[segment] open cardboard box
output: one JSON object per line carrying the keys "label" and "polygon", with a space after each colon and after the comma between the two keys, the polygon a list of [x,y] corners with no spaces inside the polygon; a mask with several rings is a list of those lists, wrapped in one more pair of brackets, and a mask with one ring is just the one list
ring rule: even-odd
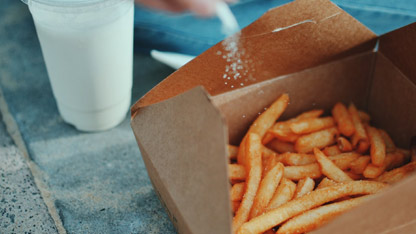
{"label": "open cardboard box", "polygon": [[[273,101],[284,92],[289,93],[291,101],[281,119],[286,119],[306,110],[321,108],[329,111],[336,102],[354,102],[358,108],[366,110],[372,115],[372,124],[388,131],[399,146],[407,148],[411,137],[416,134],[416,23],[379,37],[328,0],[298,0],[278,8],[272,9],[255,22],[241,31],[240,48],[246,49],[243,59],[252,61],[243,86],[232,87],[224,84],[223,75],[228,62],[220,56],[218,51],[225,52],[221,42],[205,52],[167,78],[138,101],[132,108],[132,126],[151,180],[158,195],[179,233],[231,233],[231,217],[227,168],[226,146],[228,142],[237,145],[254,119]],[[315,233],[414,233],[416,229],[416,176],[411,176],[363,205],[341,216]],[[277,32],[271,32],[277,28],[283,28]]]}

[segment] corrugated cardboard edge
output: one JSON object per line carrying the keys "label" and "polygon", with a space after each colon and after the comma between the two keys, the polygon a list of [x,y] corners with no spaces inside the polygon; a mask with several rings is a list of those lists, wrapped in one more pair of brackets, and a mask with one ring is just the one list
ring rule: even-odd
{"label": "corrugated cardboard edge", "polygon": [[[232,88],[231,85],[232,79],[225,86],[223,78],[226,67],[230,63],[217,54],[225,54],[224,48],[220,42],[178,70],[156,86],[137,102],[131,109],[132,115],[141,107],[156,103],[179,94],[201,84],[213,96],[241,86],[240,81],[246,86],[282,75],[291,73],[354,54],[373,49],[377,38],[375,34],[341,9],[327,0],[298,0],[269,11],[259,19],[244,29],[240,41],[240,47],[245,49],[245,53],[242,58],[243,61],[257,61],[244,66],[248,72],[247,76],[242,76]],[[275,33],[271,32],[277,28],[287,28]],[[256,72],[256,77],[249,76],[252,72]],[[306,23],[297,24],[306,20]],[[294,24],[298,26],[287,27]]]}
{"label": "corrugated cardboard edge", "polygon": [[168,214],[180,233],[220,233],[229,234],[231,230],[231,218],[229,198],[229,192],[230,186],[228,181],[226,147],[228,140],[228,131],[224,120],[218,109],[212,104],[206,91],[201,87],[197,87],[180,95],[153,105],[141,108],[132,120],[131,125],[140,148],[147,170],[158,195],[168,210]]}
{"label": "corrugated cardboard edge", "polygon": [[385,56],[398,68],[416,85],[416,46],[414,46],[416,42],[416,22],[386,34],[380,37],[379,50]]}

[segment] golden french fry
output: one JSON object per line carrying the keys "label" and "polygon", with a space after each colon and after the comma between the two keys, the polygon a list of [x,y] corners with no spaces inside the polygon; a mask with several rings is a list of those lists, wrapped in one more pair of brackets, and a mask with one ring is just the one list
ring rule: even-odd
{"label": "golden french fry", "polygon": [[323,152],[328,156],[330,156],[337,155],[342,153],[338,147],[337,145],[332,145],[334,146],[329,146],[324,148]]}
{"label": "golden french fry", "polygon": [[348,137],[353,135],[355,131],[355,128],[350,115],[345,106],[345,105],[339,102],[340,103],[335,104],[335,105],[332,110],[332,114],[336,123],[337,123],[339,131],[342,135],[348,136]]}
{"label": "golden french fry", "polygon": [[376,179],[377,181],[389,184],[393,184],[406,177],[412,172],[416,170],[416,161],[413,161],[401,167],[384,173]]}
{"label": "golden french fry", "polygon": [[264,160],[262,161],[266,163],[261,164],[263,165],[263,169],[262,178],[276,165],[278,161],[276,160],[276,156],[272,156],[268,158],[266,162]]}
{"label": "golden french fry", "polygon": [[371,142],[367,141],[362,140],[364,141],[359,141],[356,151],[357,152],[363,154],[365,154],[368,150],[370,147],[370,143]]}
{"label": "golden french fry", "polygon": [[297,185],[295,193],[294,198],[298,198],[310,192],[314,189],[315,184],[314,180],[309,177],[307,177],[304,179],[299,180],[298,184]]}
{"label": "golden french fry", "polygon": [[323,175],[322,174],[318,163],[314,163],[312,164],[305,165],[299,166],[285,166],[284,171],[284,177],[288,179],[297,181],[306,177],[309,177],[314,179],[319,178]]}
{"label": "golden french fry", "polygon": [[379,131],[377,129],[370,126],[366,126],[367,133],[369,137],[370,141],[371,148],[370,149],[371,163],[375,165],[376,166],[382,166],[384,162],[386,155],[386,147],[384,142],[381,136]]}
{"label": "golden french fry", "polygon": [[338,137],[337,141],[339,149],[343,152],[349,152],[353,150],[353,148],[351,144],[346,138],[342,137]]}
{"label": "golden french fry", "polygon": [[360,118],[361,121],[368,124],[370,122],[371,118],[369,114],[363,111],[359,110],[358,109],[358,114]]}
{"label": "golden french fry", "polygon": [[231,201],[241,201],[242,198],[244,193],[245,183],[243,182],[239,183],[237,183],[232,186],[230,193]]}
{"label": "golden french fry", "polygon": [[312,118],[301,120],[298,121],[290,124],[289,126],[292,131],[296,134],[305,134],[310,133],[324,129],[332,127],[336,124],[335,123],[332,117],[325,117],[323,118]]}
{"label": "golden french fry", "polygon": [[264,168],[265,166],[269,160],[269,158],[276,158],[278,154],[264,146],[262,146],[262,164]]}
{"label": "golden french fry", "polygon": [[355,132],[353,135],[351,142],[354,147],[356,147],[359,141],[362,140],[367,141],[367,135],[359,115],[359,113],[354,104],[352,103],[349,104],[348,110],[355,128]]}
{"label": "golden french fry", "polygon": [[336,182],[345,182],[352,181],[352,179],[340,169],[322,152],[317,148],[314,148],[314,152],[316,159],[321,167],[322,173],[328,177]]}
{"label": "golden french fry", "polygon": [[[297,135],[292,133],[290,129],[288,124],[291,123],[301,120],[306,119],[312,118],[316,118],[323,114],[323,110],[321,109],[315,109],[317,110],[313,110],[305,112],[292,119],[282,122],[275,123],[273,127],[270,129],[278,129],[282,132],[280,138],[285,139],[283,140],[289,142],[293,142],[297,139]],[[265,145],[275,138],[275,136],[269,132],[268,131],[262,141],[263,144]]]}
{"label": "golden french fry", "polygon": [[[290,121],[278,122],[270,129],[267,132],[274,136],[273,137],[278,139],[284,142],[290,142],[292,143],[296,141],[299,137],[299,135],[292,132],[291,128],[290,130],[290,125],[291,121],[289,120]],[[264,140],[263,143],[265,143]]]}
{"label": "golden french fry", "polygon": [[387,186],[382,183],[371,181],[353,181],[351,182],[347,182],[337,185],[313,191],[301,197],[288,202],[285,204],[262,215],[258,216],[243,224],[237,231],[238,234],[256,234],[261,233],[276,226],[293,217],[313,208],[334,200],[347,196],[370,194],[375,194]]}
{"label": "golden french fry", "polygon": [[364,177],[373,179],[376,178],[382,174],[385,170],[389,170],[396,167],[401,166],[405,161],[405,157],[402,153],[398,152],[393,152],[395,153],[388,153],[384,161],[382,166],[377,166],[373,164],[372,163],[368,164],[363,173]]}
{"label": "golden french fry", "polygon": [[322,115],[324,111],[321,109],[315,109],[313,110],[307,111],[300,114],[296,117],[296,120],[301,120],[305,119],[316,118]]}
{"label": "golden french fry", "polygon": [[277,139],[274,139],[268,143],[267,146],[271,149],[279,153],[294,152],[295,152],[294,147],[295,146],[291,143],[284,142]]}
{"label": "golden french fry", "polygon": [[264,177],[264,178],[261,182],[256,195],[254,199],[254,201],[250,214],[250,219],[255,217],[262,213],[267,206],[271,199],[282,177],[284,168],[283,164],[279,163],[277,163]]}
{"label": "golden french fry", "polygon": [[361,204],[372,196],[370,195],[360,197],[326,205],[307,211],[289,220],[280,227],[276,233],[276,234],[293,233],[305,233],[311,231],[320,227],[324,225],[337,216]]}
{"label": "golden french fry", "polygon": [[280,183],[278,187],[268,205],[265,211],[269,211],[278,207],[289,201],[293,198],[296,188],[296,184],[290,180],[285,178],[282,178]]}
{"label": "golden french fry", "polygon": [[367,166],[370,162],[371,160],[370,156],[362,156],[358,158],[355,161],[351,162],[350,167],[351,172],[355,173],[356,174],[362,174]]}
{"label": "golden french fry", "polygon": [[350,168],[351,163],[357,159],[359,156],[360,158],[360,154],[354,152],[350,152],[346,153],[342,153],[337,155],[327,157],[341,170],[346,170],[349,168]]}
{"label": "golden french fry", "polygon": [[252,207],[253,203],[255,197],[261,180],[262,168],[262,157],[261,150],[262,148],[261,139],[258,134],[252,133],[247,134],[245,150],[246,149],[245,155],[247,156],[247,161],[246,170],[248,173],[246,181],[245,194],[244,192],[243,198],[239,207],[234,216],[232,223],[233,233],[238,230],[241,225],[248,220],[250,211]]}
{"label": "golden french fry", "polygon": [[[246,135],[253,133],[257,134],[261,139],[263,138],[269,128],[273,126],[276,121],[281,115],[287,107],[289,100],[288,94],[284,93],[277,100],[271,104],[269,108],[260,115],[253,123],[250,127]],[[240,149],[238,155],[238,160],[237,158],[239,164],[245,165],[245,155],[244,157],[245,149]],[[240,145],[240,148],[245,143],[245,136]]]}
{"label": "golden french fry", "polygon": [[332,126],[332,128],[325,129],[320,131],[301,136],[297,140],[295,144],[295,150],[299,153],[307,153],[312,152],[313,148],[323,148],[332,144],[335,142],[335,136],[338,132],[336,128]]}
{"label": "golden french fry", "polygon": [[344,173],[348,175],[351,179],[355,180],[359,180],[366,179],[360,174],[356,174],[350,171],[344,171]]}
{"label": "golden french fry", "polygon": [[227,145],[228,153],[228,158],[231,160],[235,160],[237,159],[238,151],[238,147],[236,146],[231,145]]}
{"label": "golden french fry", "polygon": [[386,131],[382,129],[378,129],[381,137],[383,140],[385,144],[386,148],[386,153],[390,153],[395,151],[396,149],[396,147],[393,141],[389,135]]}
{"label": "golden french fry", "polygon": [[333,186],[339,184],[334,181],[326,177],[325,178],[321,180],[321,181],[317,187],[316,189],[319,189],[331,186]]}
{"label": "golden french fry", "polygon": [[291,153],[283,153],[285,154],[281,154],[283,162],[285,165],[294,166],[298,166],[310,164],[316,162],[315,156],[313,154],[309,154]]}
{"label": "golden french fry", "polygon": [[240,205],[240,201],[232,201],[231,203],[232,213],[234,214],[236,212]]}
{"label": "golden french fry", "polygon": [[246,171],[244,166],[237,164],[229,164],[228,166],[229,176],[230,180],[245,180],[246,176]]}

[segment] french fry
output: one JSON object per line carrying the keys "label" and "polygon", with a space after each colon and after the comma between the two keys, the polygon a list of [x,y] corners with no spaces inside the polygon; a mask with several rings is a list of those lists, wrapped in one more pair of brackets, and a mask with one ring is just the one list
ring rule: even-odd
{"label": "french fry", "polygon": [[292,131],[296,134],[305,134],[310,133],[324,129],[332,127],[335,125],[334,121],[332,117],[325,117],[323,118],[312,118],[301,120],[298,121],[290,124],[289,126]]}
{"label": "french fry", "polygon": [[[269,133],[275,138],[276,138],[284,142],[288,142],[292,143],[296,141],[299,137],[299,135],[292,132],[291,128],[290,130],[290,125],[291,121],[287,121],[283,122],[279,122],[274,125],[273,128],[269,129],[268,132]],[[266,141],[263,141],[263,145],[265,142]]]}
{"label": "french fry", "polygon": [[297,181],[303,178],[307,177],[314,178],[312,179],[320,178],[322,175],[320,168],[318,163],[315,163],[306,165],[298,166],[285,166],[284,171],[284,177],[291,180]]}
{"label": "french fry", "polygon": [[334,181],[326,177],[325,178],[321,180],[321,181],[317,187],[316,189],[319,189],[331,186],[333,186],[339,184]]}
{"label": "french fry", "polygon": [[297,187],[295,183],[288,179],[284,178],[282,178],[280,183],[278,187],[268,205],[265,211],[269,211],[278,207],[289,201],[293,198],[296,188]]}
{"label": "french fry", "polygon": [[351,179],[355,180],[359,180],[366,179],[360,174],[356,174],[350,171],[344,171],[344,173],[348,175]]}
{"label": "french fry", "polygon": [[240,182],[242,183],[237,183],[232,186],[230,193],[231,201],[241,201],[242,197],[243,197],[245,184],[244,182]]}
{"label": "french fry", "polygon": [[327,157],[338,167],[338,168],[342,170],[346,170],[350,168],[351,163],[357,159],[360,155],[360,154],[353,152],[349,152],[347,153],[343,153],[336,155]]}
{"label": "french fry", "polygon": [[310,164],[316,162],[315,156],[312,154],[308,154],[290,153],[283,153],[285,154],[281,154],[283,162],[285,165],[294,166],[298,166]]}
{"label": "french fry", "polygon": [[363,123],[367,123],[368,124],[370,122],[371,118],[369,114],[363,111],[359,110],[358,109],[358,114],[360,118],[360,119]]}
{"label": "french fry", "polygon": [[349,152],[353,150],[353,148],[351,144],[346,138],[342,137],[338,137],[337,141],[339,149],[343,152]]}
{"label": "french fry", "polygon": [[242,225],[237,232],[239,234],[256,234],[261,233],[274,227],[293,217],[313,208],[342,197],[377,193],[386,187],[386,185],[382,183],[371,181],[353,181],[313,191],[301,197],[288,202],[281,206],[268,212],[256,217]]}
{"label": "french fry", "polygon": [[232,201],[231,204],[231,206],[233,214],[236,212],[240,205],[240,201]]}
{"label": "french fry", "polygon": [[284,168],[283,164],[279,163],[277,163],[264,177],[264,178],[261,182],[256,195],[254,199],[254,201],[250,214],[250,219],[255,217],[262,213],[267,206],[271,199],[282,177]]}
{"label": "french fry", "polygon": [[368,141],[359,141],[356,151],[357,152],[363,154],[367,152],[370,147],[370,142]]}
{"label": "french fry", "polygon": [[369,164],[371,160],[370,156],[362,156],[358,158],[350,164],[350,168],[351,172],[355,173],[356,174],[362,174],[367,166]]}
{"label": "french fry", "polygon": [[278,154],[273,151],[264,146],[262,146],[262,163],[263,167],[265,166],[268,161],[270,157],[276,158]]}
{"label": "french fry", "polygon": [[295,152],[294,147],[295,146],[291,143],[284,142],[277,139],[274,139],[268,143],[267,146],[271,149],[279,153],[294,152]]}
{"label": "french fry", "polygon": [[[272,156],[267,159],[267,161],[263,164],[261,165],[263,165],[263,169],[262,178],[277,164],[276,156]],[[264,163],[264,160],[263,161]]]}
{"label": "french fry", "polygon": [[393,141],[389,135],[386,131],[382,129],[378,129],[381,137],[383,140],[385,144],[386,148],[386,153],[390,153],[395,151],[396,149],[396,147]]}
{"label": "french fry", "polygon": [[276,233],[276,234],[293,233],[305,233],[311,231],[320,227],[324,225],[337,216],[361,204],[372,196],[370,195],[360,197],[326,205],[307,211],[289,220],[280,227]]}
{"label": "french fry", "polygon": [[369,137],[371,146],[370,150],[371,162],[373,164],[376,166],[382,166],[384,162],[386,155],[386,147],[384,142],[378,130],[372,127],[368,126],[366,126],[367,133]]}
{"label": "french fry", "polygon": [[301,120],[305,119],[316,118],[322,115],[324,111],[321,109],[315,109],[313,110],[307,111],[300,114],[296,117],[296,120]]}
{"label": "french fry", "polygon": [[238,147],[236,146],[231,145],[227,145],[228,153],[228,158],[231,160],[235,160],[237,159],[238,151]]}
{"label": "french fry", "polygon": [[331,160],[327,158],[327,156],[317,148],[314,148],[314,152],[316,159],[321,167],[322,173],[328,177],[336,182],[345,182],[352,181],[352,179],[334,164]]}
{"label": "french fry", "polygon": [[[315,110],[307,111],[301,114],[296,117],[286,121],[282,122],[275,123],[274,126],[270,129],[278,129],[284,133],[280,137],[286,140],[286,141],[293,142],[297,139],[298,136],[294,134],[291,131],[288,125],[290,123],[292,123],[300,120],[312,118],[316,118],[323,114],[323,110],[321,109],[317,109]],[[269,132],[268,131],[262,141],[262,143],[265,145],[275,138],[275,136]]]}
{"label": "french fry", "polygon": [[228,166],[229,176],[230,180],[245,180],[246,176],[246,171],[244,167],[244,166],[236,164],[229,164]]}
{"label": "french fry", "polygon": [[305,135],[302,136],[298,138],[295,144],[295,150],[299,153],[307,153],[312,152],[313,148],[323,148],[334,143],[335,141],[335,136],[338,132],[336,128],[334,127],[333,127]]}
{"label": "french fry", "polygon": [[359,144],[357,143],[362,140],[367,141],[367,135],[363,125],[361,121],[360,116],[358,111],[353,103],[350,103],[348,110],[355,128],[355,132],[353,135],[351,142],[354,147],[355,147]]}
{"label": "french fry", "polygon": [[[246,136],[251,133],[255,133],[262,139],[266,133],[269,128],[273,126],[276,121],[281,115],[287,107],[289,100],[288,94],[284,93],[277,100],[271,104],[269,108],[260,115],[253,123],[250,127],[246,135]],[[245,155],[244,157],[245,150],[240,148],[238,155],[238,163],[244,165],[245,165]],[[245,144],[245,137],[240,145],[240,147]]]}
{"label": "french fry", "polygon": [[332,114],[336,123],[337,123],[339,131],[341,134],[348,137],[353,135],[355,131],[355,128],[350,115],[345,106],[345,105],[339,102],[340,103],[335,104],[335,105],[332,110]]}
{"label": "french fry", "polygon": [[315,184],[314,180],[308,177],[307,177],[304,179],[299,180],[299,181],[297,185],[295,193],[294,198],[298,198],[310,192],[314,189]]}
{"label": "french fry", "polygon": [[382,174],[385,170],[389,170],[396,167],[401,166],[405,161],[405,157],[402,153],[398,152],[394,152],[396,153],[388,153],[384,161],[382,166],[377,166],[371,163],[366,167],[363,173],[364,177],[372,179],[376,178]]}
{"label": "french fry", "polygon": [[246,186],[244,195],[240,205],[233,218],[232,223],[233,233],[238,230],[241,225],[248,220],[250,211],[260,183],[262,171],[262,165],[261,150],[262,146],[261,143],[261,139],[258,134],[252,133],[247,134],[245,150],[246,149],[245,155],[247,156],[247,161],[246,170],[248,174],[246,181]]}
{"label": "french fry", "polygon": [[332,145],[334,146],[329,146],[324,148],[323,152],[328,156],[330,156],[337,155],[342,153],[338,147],[337,145]]}
{"label": "french fry", "polygon": [[416,161],[413,161],[399,168],[386,172],[381,175],[376,179],[377,181],[389,184],[393,184],[406,177],[412,172],[416,170]]}

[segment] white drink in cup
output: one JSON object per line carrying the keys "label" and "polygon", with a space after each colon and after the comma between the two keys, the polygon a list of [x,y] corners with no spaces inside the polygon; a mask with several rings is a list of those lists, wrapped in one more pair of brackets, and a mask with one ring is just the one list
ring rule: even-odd
{"label": "white drink in cup", "polygon": [[131,99],[133,48],[133,25],[134,5],[133,0],[25,0],[33,17],[53,91],[61,116],[67,122],[84,131],[97,131],[109,129],[117,125],[125,118],[130,106]]}

